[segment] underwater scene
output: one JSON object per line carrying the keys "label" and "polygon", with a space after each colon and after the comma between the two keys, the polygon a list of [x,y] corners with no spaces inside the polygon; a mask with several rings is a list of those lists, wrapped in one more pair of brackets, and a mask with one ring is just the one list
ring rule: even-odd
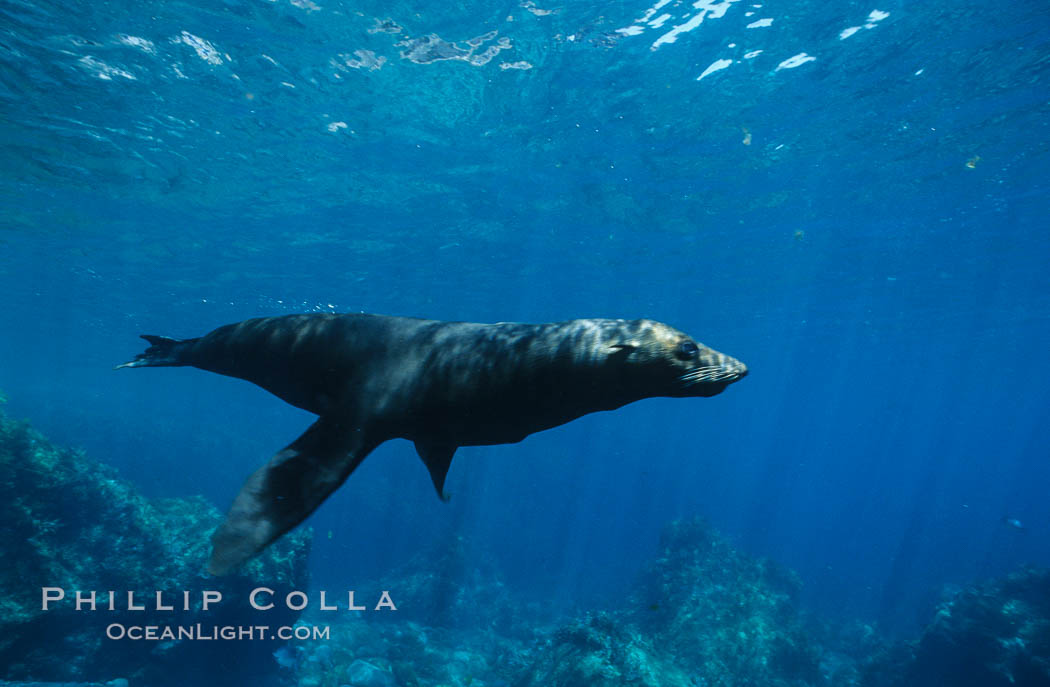
{"label": "underwater scene", "polygon": [[0,686],[216,687],[1027,687],[1050,684],[1050,9],[1045,1],[520,0],[440,3],[357,0],[0,0]]}

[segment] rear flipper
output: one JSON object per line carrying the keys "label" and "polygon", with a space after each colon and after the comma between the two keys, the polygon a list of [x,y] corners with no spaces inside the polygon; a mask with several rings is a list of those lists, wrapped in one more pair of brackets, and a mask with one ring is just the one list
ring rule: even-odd
{"label": "rear flipper", "polygon": [[321,417],[306,432],[249,477],[234,501],[224,521],[212,537],[213,551],[208,570],[215,575],[225,574],[264,549],[272,542],[304,520],[335,490],[340,486],[375,446],[364,439],[364,432],[352,426],[343,426]]}
{"label": "rear flipper", "polygon": [[178,340],[160,336],[150,335],[140,335],[151,345],[146,351],[138,355],[132,360],[116,366],[114,370],[129,367],[156,366],[180,366],[190,364],[181,360],[182,353],[185,349],[199,340],[198,338],[182,340]]}

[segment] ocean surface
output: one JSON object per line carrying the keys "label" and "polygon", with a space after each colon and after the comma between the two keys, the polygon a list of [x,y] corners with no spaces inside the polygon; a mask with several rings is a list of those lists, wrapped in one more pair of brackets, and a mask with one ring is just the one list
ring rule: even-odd
{"label": "ocean surface", "polygon": [[81,447],[152,498],[201,495],[224,511],[247,475],[309,426],[313,417],[244,382],[190,369],[111,370],[141,351],[140,333],[186,338],[250,317],[306,312],[369,312],[450,320],[546,322],[582,317],[653,318],[749,364],[750,375],[715,398],[646,400],[532,436],[520,444],[460,449],[448,478],[449,503],[440,503],[410,443],[382,445],[313,516],[312,585],[338,589],[386,575],[443,542],[467,541],[471,555],[494,561],[513,596],[552,613],[614,605],[629,594],[640,566],[657,553],[660,530],[671,520],[701,516],[739,549],[798,572],[805,609],[913,636],[930,617],[943,589],[1009,573],[1024,564],[1050,565],[1050,7],[1044,2],[617,2],[426,3],[275,0],[67,2],[0,0],[0,384],[7,414],[28,420],[56,443]]}

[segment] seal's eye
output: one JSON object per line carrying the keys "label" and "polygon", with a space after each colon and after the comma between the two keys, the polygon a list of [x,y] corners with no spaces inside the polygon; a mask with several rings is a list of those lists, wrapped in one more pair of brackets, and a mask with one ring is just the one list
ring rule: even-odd
{"label": "seal's eye", "polygon": [[699,349],[696,343],[689,341],[683,341],[678,346],[676,352],[676,356],[684,360],[691,359],[697,356]]}

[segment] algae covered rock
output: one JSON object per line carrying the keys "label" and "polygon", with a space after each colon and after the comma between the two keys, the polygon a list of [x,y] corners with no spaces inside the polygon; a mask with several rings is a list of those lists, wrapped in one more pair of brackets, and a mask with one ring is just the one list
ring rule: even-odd
{"label": "algae covered rock", "polygon": [[821,680],[819,651],[811,642],[798,615],[798,601],[801,584],[794,573],[768,561],[755,559],[737,551],[704,521],[697,519],[671,522],[662,533],[659,557],[645,568],[639,590],[633,598],[631,618],[698,681],[707,686],[818,684]]}
{"label": "algae covered rock", "polygon": [[522,687],[618,687],[626,685],[641,687],[695,687],[696,683],[675,663],[674,657],[660,651],[634,628],[626,624],[620,614],[597,613],[566,625],[554,632],[548,645],[537,660],[516,684]]}
{"label": "algae covered rock", "polygon": [[421,552],[402,568],[394,571],[388,577],[390,586],[397,590],[398,611],[395,618],[399,621],[409,620],[433,627],[487,628],[512,634],[520,623],[523,610],[510,596],[495,564],[481,551],[474,549],[465,537],[453,536]]}
{"label": "algae covered rock", "polygon": [[914,661],[903,684],[933,687],[996,687],[1010,685],[1017,687],[1050,686],[1050,570],[1026,569],[1005,578],[968,587],[941,604],[933,621],[926,629],[916,646]]}
{"label": "algae covered rock", "polygon": [[894,642],[872,651],[862,659],[859,684],[867,687],[1050,687],[1050,570],[1027,568],[1003,578],[951,590],[940,604],[933,618],[918,640]]}
{"label": "algae covered rock", "polygon": [[[411,621],[392,622],[368,616],[343,618],[327,622],[331,629],[330,638],[324,642],[305,642],[297,646],[295,660],[289,671],[300,687],[509,687],[508,676],[514,675],[520,667],[515,663],[513,670],[507,667],[524,649],[522,643],[505,638],[488,631],[426,627]],[[308,613],[307,621],[315,619]]]}
{"label": "algae covered rock", "polygon": [[348,678],[352,687],[397,687],[395,679],[392,672],[383,669],[367,661],[358,659],[351,663],[348,670]]}
{"label": "algae covered rock", "polygon": [[702,520],[671,522],[662,534],[660,556],[645,568],[639,586],[624,609],[589,616],[558,629],[519,683],[524,687],[547,685],[559,687],[640,685],[658,687],[740,687],[758,685],[774,687],[825,684],[820,668],[820,653],[810,641],[798,616],[797,605],[800,584],[794,574],[770,563],[740,554]]}
{"label": "algae covered rock", "polygon": [[[0,520],[6,532],[0,543],[0,680],[105,681],[119,677],[154,685],[203,683],[221,658],[235,675],[257,675],[274,670],[271,641],[117,640],[106,637],[110,625],[215,627],[265,624],[275,628],[294,624],[299,614],[282,605],[264,613],[254,611],[247,602],[252,588],[263,585],[276,591],[275,598],[293,589],[305,589],[309,535],[301,531],[285,538],[234,575],[216,579],[205,572],[211,533],[221,520],[220,513],[201,498],[148,501],[110,468],[72,450],[55,447],[25,423],[15,422],[0,413]],[[75,610],[75,592],[96,592],[98,610]],[[43,587],[62,589],[66,599],[42,609]],[[204,590],[219,592],[225,600],[203,612],[200,601]],[[128,610],[127,592],[134,592],[147,611]],[[156,610],[155,592],[162,591],[173,610]],[[194,599],[188,611],[181,608],[184,590]],[[114,591],[115,610],[107,610],[109,592]]]}

